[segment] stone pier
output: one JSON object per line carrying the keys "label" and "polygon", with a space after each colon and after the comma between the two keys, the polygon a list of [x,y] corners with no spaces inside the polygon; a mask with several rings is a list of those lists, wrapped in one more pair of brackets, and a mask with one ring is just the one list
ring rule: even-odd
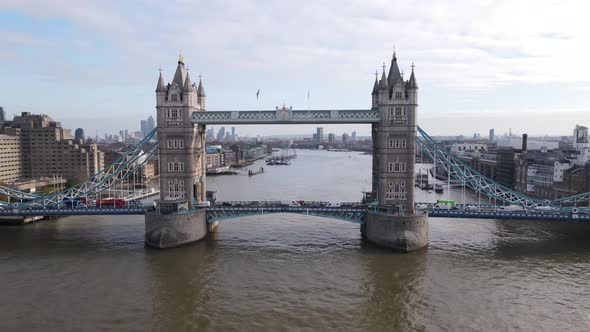
{"label": "stone pier", "polygon": [[428,216],[427,212],[419,213],[413,215],[403,216],[399,216],[378,212],[368,212],[365,223],[361,228],[363,239],[379,246],[390,248],[396,251],[405,252],[411,252],[428,246]]}
{"label": "stone pier", "polygon": [[208,232],[205,209],[193,211],[184,211],[179,213],[169,214],[161,214],[156,211],[147,211],[145,218],[145,243],[149,246],[160,249],[180,246],[197,241],[205,237]]}

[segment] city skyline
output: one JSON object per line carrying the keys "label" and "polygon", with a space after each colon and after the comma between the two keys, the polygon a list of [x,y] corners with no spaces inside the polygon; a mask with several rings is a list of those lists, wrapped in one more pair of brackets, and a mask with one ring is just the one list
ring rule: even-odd
{"label": "city skyline", "polygon": [[[419,4],[367,2],[360,11],[353,4],[315,3],[310,7],[288,4],[279,5],[253,1],[234,8],[227,3],[191,5],[183,2],[171,7],[183,8],[182,14],[159,2],[140,7],[114,2],[70,6],[68,0],[50,4],[33,1],[9,1],[0,6],[0,39],[6,47],[1,59],[13,65],[6,67],[3,89],[9,97],[2,101],[8,119],[23,111],[48,114],[64,120],[64,125],[71,128],[83,127],[89,136],[102,135],[112,125],[115,116],[120,127],[135,128],[139,120],[155,114],[153,95],[158,67],[162,65],[165,81],[173,77],[173,61],[181,50],[195,78],[201,73],[209,96],[208,110],[239,109],[272,109],[285,103],[297,109],[369,108],[373,74],[396,46],[403,58],[399,68],[408,73],[413,60],[422,95],[419,124],[434,135],[482,133],[493,127],[500,133],[508,131],[563,135],[576,125],[590,123],[590,105],[585,96],[590,87],[585,59],[590,53],[586,41],[590,33],[584,21],[585,3],[489,2],[461,4],[461,10],[427,1]],[[272,134],[307,132],[314,128],[275,126],[264,129]],[[167,22],[166,28],[145,27],[139,20],[154,18]],[[261,132],[260,127],[240,126],[236,129],[250,137]],[[194,40],[185,38],[187,31],[207,31]],[[19,86],[25,85],[39,97],[32,101]],[[369,135],[369,126],[358,126],[359,135]],[[326,131],[350,132],[353,128],[341,129],[326,127]],[[389,31],[402,31],[394,39]],[[525,11],[528,17],[525,23],[520,18]],[[284,29],[270,29],[278,24]],[[260,20],[249,20],[254,15]]]}

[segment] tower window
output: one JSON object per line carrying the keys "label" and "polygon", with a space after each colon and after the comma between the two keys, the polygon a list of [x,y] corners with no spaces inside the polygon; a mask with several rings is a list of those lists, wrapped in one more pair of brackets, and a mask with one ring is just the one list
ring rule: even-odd
{"label": "tower window", "polygon": [[402,108],[400,107],[395,107],[395,116],[401,116],[402,114]]}
{"label": "tower window", "polygon": [[402,97],[402,92],[400,91],[396,91],[395,94],[395,98],[397,99],[401,99]]}
{"label": "tower window", "polygon": [[174,102],[178,101],[178,94],[172,94],[171,97],[171,101],[175,101]]}

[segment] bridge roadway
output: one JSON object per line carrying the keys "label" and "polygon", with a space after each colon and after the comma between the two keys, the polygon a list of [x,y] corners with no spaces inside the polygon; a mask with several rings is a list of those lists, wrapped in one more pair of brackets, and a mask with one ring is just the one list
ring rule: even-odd
{"label": "bridge roadway", "polygon": [[[240,202],[222,202],[206,208],[208,222],[213,222],[240,217],[276,213],[291,213],[329,218],[358,223],[363,223],[368,208],[358,203],[342,203],[346,206],[332,207],[320,206],[316,204],[309,206],[292,206],[278,204],[275,202],[244,201]],[[417,206],[425,206],[424,210],[428,211],[431,217],[478,219],[504,219],[527,220],[562,221],[590,223],[590,214],[582,213],[573,213],[567,210],[551,212],[527,211],[504,211],[495,209],[492,205],[482,205],[478,211],[467,211],[460,205],[455,209],[450,210],[437,208],[431,203],[417,203]],[[9,209],[0,209],[0,217],[5,216],[15,217],[40,216],[98,215],[141,215],[145,214],[146,207],[135,206],[122,208],[97,208],[93,207],[83,208]]]}

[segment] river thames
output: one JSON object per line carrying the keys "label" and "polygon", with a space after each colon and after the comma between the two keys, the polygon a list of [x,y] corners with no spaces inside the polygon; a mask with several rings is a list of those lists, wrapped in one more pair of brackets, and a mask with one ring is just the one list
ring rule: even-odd
{"label": "river thames", "polygon": [[[399,254],[362,243],[358,224],[302,215],[266,215],[222,221],[216,233],[197,243],[170,250],[154,250],[143,246],[143,216],[99,216],[67,217],[20,226],[0,227],[0,331],[84,331],[107,330],[138,331],[422,331],[512,331],[590,331],[590,225],[537,222],[432,218],[430,222],[430,241],[427,249],[408,254]],[[266,173],[250,177],[243,175],[208,177],[208,189],[216,189],[218,200],[288,200],[359,201],[363,190],[370,190],[371,156],[352,152],[300,151],[291,166],[265,166],[260,160],[253,168],[264,166]],[[448,196],[418,191],[417,201],[432,201]],[[461,191],[454,191],[450,198],[460,199]]]}

